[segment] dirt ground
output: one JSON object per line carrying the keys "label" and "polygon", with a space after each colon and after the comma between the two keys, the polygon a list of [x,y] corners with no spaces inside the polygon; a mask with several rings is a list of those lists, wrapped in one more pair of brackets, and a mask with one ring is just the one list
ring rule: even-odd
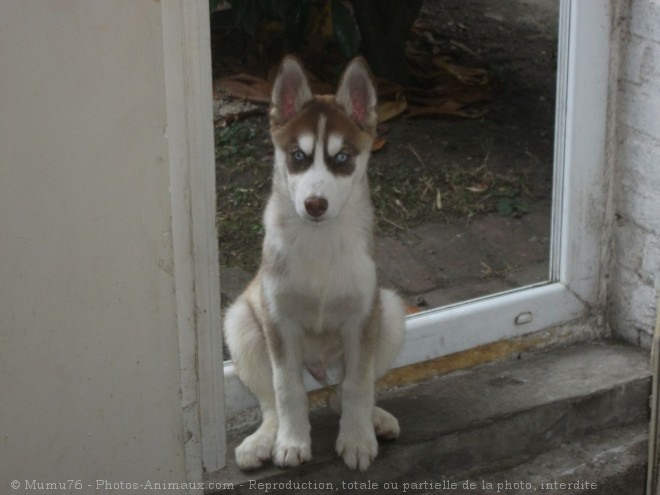
{"label": "dirt ground", "polygon": [[[492,90],[492,98],[475,106],[476,118],[443,115],[411,118],[399,117],[387,123],[382,136],[387,144],[371,156],[370,177],[378,219],[377,233],[380,258],[391,262],[378,272],[388,285],[394,285],[412,304],[427,308],[547,279],[551,193],[552,195],[558,0],[426,0],[419,19],[429,27],[435,44],[451,56],[452,63],[487,70]],[[216,132],[217,164],[218,218],[222,291],[226,303],[235,297],[258,266],[263,231],[259,220],[270,188],[272,149],[268,135],[266,114],[256,115]],[[458,273],[450,267],[464,265],[467,258],[471,265]],[[397,267],[411,267],[408,273],[393,274]],[[441,263],[429,259],[430,255],[443,259]],[[428,246],[443,246],[441,253]],[[451,296],[432,296],[440,292]]]}

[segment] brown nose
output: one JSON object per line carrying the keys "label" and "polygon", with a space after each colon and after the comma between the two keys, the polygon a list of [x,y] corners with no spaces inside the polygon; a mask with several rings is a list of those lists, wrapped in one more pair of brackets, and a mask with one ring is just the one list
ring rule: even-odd
{"label": "brown nose", "polygon": [[309,215],[316,218],[321,217],[327,210],[328,206],[328,202],[326,198],[315,196],[311,196],[304,201],[305,208]]}

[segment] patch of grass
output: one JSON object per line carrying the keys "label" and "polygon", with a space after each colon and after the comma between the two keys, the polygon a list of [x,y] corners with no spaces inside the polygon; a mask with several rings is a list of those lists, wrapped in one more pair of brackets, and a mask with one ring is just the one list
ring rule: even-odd
{"label": "patch of grass", "polygon": [[413,172],[408,164],[385,169],[374,166],[370,168],[369,175],[379,231],[387,233],[396,230],[405,230],[440,216],[446,220],[463,219],[469,220],[476,215],[495,212],[503,216],[519,217],[528,212],[527,204],[532,194],[527,170],[498,169],[488,164],[488,153],[482,164],[477,166],[451,164],[440,166],[428,166],[420,159],[421,167],[416,167]]}
{"label": "patch of grass", "polygon": [[496,212],[503,216],[521,216],[528,212],[527,200],[530,196],[528,171],[524,169],[518,170],[511,169],[497,170],[485,163],[478,167],[458,166],[454,164],[447,167],[444,176],[444,182],[441,186],[446,199],[443,208],[447,214],[470,218],[477,214]]}
{"label": "patch of grass", "polygon": [[264,118],[254,118],[236,123],[226,128],[216,129],[215,138],[216,164],[217,227],[221,265],[240,266],[250,273],[255,272],[259,264],[263,236],[262,215],[270,189],[270,179],[272,171],[272,148],[267,129],[267,124]]}
{"label": "patch of grass", "polygon": [[214,139],[216,160],[225,161],[231,161],[243,159],[249,159],[255,152],[256,146],[250,142],[258,135],[258,129],[246,120],[227,127],[216,129]]}

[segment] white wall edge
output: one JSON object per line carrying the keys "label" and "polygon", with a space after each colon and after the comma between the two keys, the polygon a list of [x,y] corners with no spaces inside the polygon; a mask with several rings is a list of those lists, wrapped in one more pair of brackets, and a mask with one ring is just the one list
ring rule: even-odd
{"label": "white wall edge", "polygon": [[172,232],[174,255],[174,272],[181,375],[181,398],[183,413],[183,437],[186,449],[186,459],[189,481],[201,481],[204,470],[213,471],[225,466],[226,449],[219,274],[215,211],[215,168],[213,132],[209,11],[207,0],[163,0],[162,6],[167,118],[166,136],[169,144],[169,151],[172,206]]}

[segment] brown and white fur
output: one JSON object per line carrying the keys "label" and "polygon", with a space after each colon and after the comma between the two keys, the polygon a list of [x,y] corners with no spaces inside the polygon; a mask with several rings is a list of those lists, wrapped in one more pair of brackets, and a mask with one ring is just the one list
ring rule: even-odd
{"label": "brown and white fur", "polygon": [[262,412],[262,425],[235,449],[239,468],[252,469],[271,459],[278,466],[296,466],[312,458],[307,398],[303,384],[303,368],[307,368],[316,379],[327,385],[327,367],[336,361],[344,372],[334,408],[342,412],[336,450],[350,469],[366,470],[378,453],[377,437],[392,439],[399,437],[398,420],[375,404],[374,382],[389,368],[402,343],[405,313],[403,303],[394,292],[377,287],[372,227],[373,215],[367,177],[367,165],[376,127],[376,95],[366,63],[360,58],[353,60],[343,73],[336,96],[312,96],[304,71],[296,59],[288,56],[282,63],[273,88],[270,117],[275,156],[272,192],[264,214],[265,235],[261,267],[255,278],[225,314],[225,336],[239,377],[258,398]]}

